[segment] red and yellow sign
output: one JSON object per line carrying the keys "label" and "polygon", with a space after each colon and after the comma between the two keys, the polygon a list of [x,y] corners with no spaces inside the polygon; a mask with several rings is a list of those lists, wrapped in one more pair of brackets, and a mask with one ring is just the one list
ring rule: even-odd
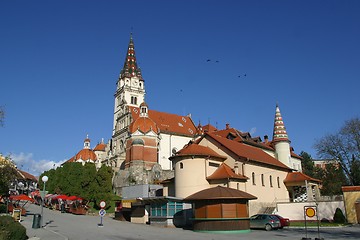
{"label": "red and yellow sign", "polygon": [[315,208],[311,207],[307,208],[306,208],[305,212],[307,217],[314,217],[316,213],[316,212]]}

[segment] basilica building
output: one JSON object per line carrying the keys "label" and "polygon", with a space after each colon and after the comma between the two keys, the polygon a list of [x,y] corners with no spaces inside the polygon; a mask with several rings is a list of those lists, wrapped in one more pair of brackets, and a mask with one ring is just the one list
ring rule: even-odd
{"label": "basilica building", "polygon": [[146,185],[161,185],[164,190],[162,195],[182,199],[202,190],[218,186],[236,189],[256,196],[257,200],[250,201],[250,209],[251,213],[265,212],[265,209],[271,210],[276,202],[297,202],[313,200],[319,196],[319,180],[311,178],[302,173],[301,162],[302,158],[294,152],[278,105],[275,108],[274,125],[272,139],[267,136],[262,137],[253,137],[249,132],[242,132],[226,124],[223,129],[218,129],[209,124],[205,126],[195,125],[190,115],[184,116],[151,109],[146,102],[146,85],[140,69],[137,64],[134,42],[131,34],[126,54],[124,64],[117,79],[114,97],[114,105],[112,137],[105,145],[103,141],[93,149],[90,148],[90,141],[87,136],[84,142],[84,148],[67,162],[93,162],[99,167],[104,164],[112,167],[114,171],[113,185],[115,194],[122,195],[123,187]]}

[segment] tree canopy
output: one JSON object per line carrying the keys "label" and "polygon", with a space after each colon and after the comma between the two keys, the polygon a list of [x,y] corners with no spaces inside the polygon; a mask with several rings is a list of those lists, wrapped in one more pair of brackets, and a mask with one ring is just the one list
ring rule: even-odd
{"label": "tree canopy", "polygon": [[[97,171],[94,163],[85,163],[84,167],[81,163],[67,163],[56,169],[52,169],[41,174],[40,179],[45,175],[50,179],[46,183],[46,191],[53,193],[79,196],[89,201],[92,201],[98,204],[102,200],[109,201],[112,195],[112,168],[104,165],[99,169]],[[40,188],[43,189],[43,182],[39,181]]]}
{"label": "tree canopy", "polygon": [[321,180],[321,194],[326,196],[330,196],[337,195],[342,193],[341,187],[344,185],[347,185],[347,180],[345,176],[344,172],[341,167],[341,165],[336,164],[336,161],[329,161],[329,163],[325,165],[325,168],[315,166],[314,162],[310,154],[301,151],[300,156],[303,158],[302,163],[302,167],[303,173],[313,178]]}
{"label": "tree canopy", "polygon": [[0,195],[8,195],[9,193],[9,188],[11,183],[15,181],[15,180],[18,176],[15,166],[12,161],[10,157],[3,157],[0,153]]}
{"label": "tree canopy", "polygon": [[345,122],[339,131],[333,134],[328,134],[319,140],[317,142],[314,146],[318,154],[321,158],[335,160],[340,164],[341,168],[344,172],[347,179],[350,185],[360,185],[360,119],[356,117]]}

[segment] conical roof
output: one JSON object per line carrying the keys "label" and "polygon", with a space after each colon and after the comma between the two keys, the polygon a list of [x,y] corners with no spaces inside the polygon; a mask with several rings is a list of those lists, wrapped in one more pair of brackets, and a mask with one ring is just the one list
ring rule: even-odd
{"label": "conical roof", "polygon": [[273,140],[274,142],[283,141],[289,141],[288,135],[284,124],[283,120],[278,104],[276,106],[275,117],[273,133]]}
{"label": "conical roof", "polygon": [[137,66],[137,62],[135,52],[134,42],[131,33],[127,52],[123,68],[120,73],[120,77],[135,77],[135,76],[139,77],[139,79],[143,80],[142,77],[140,68]]}
{"label": "conical roof", "polygon": [[242,199],[249,200],[256,199],[258,198],[248,193],[236,189],[219,186],[211,188],[207,189],[206,189],[193,194],[184,199],[184,201],[189,201],[189,202],[193,201],[202,200],[216,200],[223,199],[221,200],[230,199]]}

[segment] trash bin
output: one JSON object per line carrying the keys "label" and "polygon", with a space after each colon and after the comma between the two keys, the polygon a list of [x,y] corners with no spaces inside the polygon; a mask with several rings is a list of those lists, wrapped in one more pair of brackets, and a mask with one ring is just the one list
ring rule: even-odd
{"label": "trash bin", "polygon": [[41,222],[41,215],[39,214],[34,214],[32,228],[38,228],[42,227],[40,226]]}

